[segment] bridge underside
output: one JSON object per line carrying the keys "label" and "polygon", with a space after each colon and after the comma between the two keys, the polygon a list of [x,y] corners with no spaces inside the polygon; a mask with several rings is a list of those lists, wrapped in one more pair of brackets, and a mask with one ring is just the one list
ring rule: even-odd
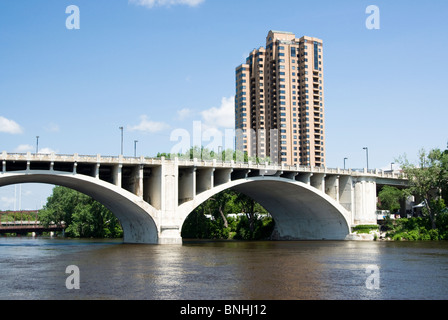
{"label": "bridge underside", "polygon": [[118,188],[106,182],[83,175],[74,175],[62,172],[55,174],[49,174],[45,170],[41,173],[35,172],[31,175],[26,172],[17,172],[10,174],[5,174],[0,181],[0,187],[13,184],[30,183],[43,183],[64,186],[79,191],[93,198],[108,208],[119,220],[123,229],[125,243],[149,243],[154,244],[158,243],[158,231],[154,221],[149,212],[153,211],[149,205],[134,195],[121,188]]}
{"label": "bridge underside", "polygon": [[336,206],[327,199],[323,199],[321,195],[314,192],[304,186],[299,186],[294,183],[287,183],[276,181],[254,181],[233,187],[233,189],[250,197],[262,205],[274,218],[276,225],[273,235],[273,239],[282,240],[345,240],[350,233],[350,229],[347,221],[341,213],[344,209]]}

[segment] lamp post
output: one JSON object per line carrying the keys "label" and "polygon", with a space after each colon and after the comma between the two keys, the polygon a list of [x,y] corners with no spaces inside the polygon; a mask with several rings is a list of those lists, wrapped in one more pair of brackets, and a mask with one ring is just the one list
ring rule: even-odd
{"label": "lamp post", "polygon": [[39,136],[36,136],[36,156],[38,153],[38,148],[39,140]]}
{"label": "lamp post", "polygon": [[136,153],[137,147],[138,140],[134,140],[134,157],[137,157],[137,151]]}
{"label": "lamp post", "polygon": [[367,168],[367,172],[369,169],[369,158],[368,151],[368,147],[365,147],[362,149],[366,150],[366,154]]}
{"label": "lamp post", "polygon": [[121,155],[123,155],[123,128],[122,126],[118,128],[121,130]]}
{"label": "lamp post", "polygon": [[348,158],[344,158],[344,171],[346,168],[346,160],[348,160]]}

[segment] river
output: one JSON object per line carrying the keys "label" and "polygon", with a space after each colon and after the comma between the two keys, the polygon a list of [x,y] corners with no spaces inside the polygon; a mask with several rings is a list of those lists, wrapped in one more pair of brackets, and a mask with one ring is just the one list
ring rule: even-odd
{"label": "river", "polygon": [[[448,298],[448,242],[358,242],[354,241],[326,242],[245,242],[207,241],[187,242],[182,245],[140,245],[124,244],[118,240],[80,240],[41,238],[1,238],[0,240],[0,299],[27,300],[31,299],[46,300],[51,299],[66,300],[105,299],[132,300],[240,300],[395,300],[409,299],[424,300],[429,299],[444,300]],[[79,289],[67,289],[66,280],[76,273],[65,272],[70,264],[78,267]]]}

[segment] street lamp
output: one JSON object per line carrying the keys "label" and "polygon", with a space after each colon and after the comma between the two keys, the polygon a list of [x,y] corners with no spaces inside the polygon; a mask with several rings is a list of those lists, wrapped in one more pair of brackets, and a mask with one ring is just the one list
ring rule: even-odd
{"label": "street lamp", "polygon": [[39,136],[36,136],[36,156],[38,154],[38,150]]}
{"label": "street lamp", "polygon": [[344,158],[344,171],[346,168],[346,160],[348,160],[348,158]]}
{"label": "street lamp", "polygon": [[123,128],[122,126],[118,128],[121,130],[121,155],[123,155]]}
{"label": "street lamp", "polygon": [[134,157],[137,157],[137,152],[136,152],[138,140],[134,140]]}
{"label": "street lamp", "polygon": [[368,147],[364,147],[363,149],[366,150],[366,154],[367,166],[367,172],[369,169],[369,158],[368,151]]}

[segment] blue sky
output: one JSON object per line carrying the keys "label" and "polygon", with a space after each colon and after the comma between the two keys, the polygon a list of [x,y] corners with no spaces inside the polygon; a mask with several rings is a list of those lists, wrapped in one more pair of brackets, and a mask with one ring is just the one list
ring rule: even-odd
{"label": "blue sky", "polygon": [[[293,31],[299,37],[306,35],[321,38],[325,45],[326,159],[328,167],[343,167],[343,158],[348,157],[347,166],[354,168],[364,167],[366,162],[364,147],[369,147],[369,168],[386,168],[400,155],[407,154],[412,161],[420,148],[445,148],[448,143],[446,90],[448,86],[448,36],[448,2],[441,0],[422,1],[384,0],[301,1],[283,0],[272,1],[254,0],[47,0],[43,1],[0,0],[0,151],[17,152],[35,151],[37,135],[41,152],[118,155],[121,148],[120,126],[124,126],[124,154],[134,155],[134,140],[138,140],[137,155],[154,156],[159,152],[169,152],[177,142],[170,141],[170,134],[177,128],[193,132],[193,121],[201,121],[203,128],[222,130],[233,127],[234,71],[252,49],[265,45],[265,39],[269,30]],[[34,209],[41,205],[51,188],[23,185],[22,208]],[[366,7],[376,5],[380,10],[380,30],[366,29]],[[80,29],[66,29],[66,7],[76,4],[80,13]],[[14,186],[0,188],[0,209],[13,209]]]}

